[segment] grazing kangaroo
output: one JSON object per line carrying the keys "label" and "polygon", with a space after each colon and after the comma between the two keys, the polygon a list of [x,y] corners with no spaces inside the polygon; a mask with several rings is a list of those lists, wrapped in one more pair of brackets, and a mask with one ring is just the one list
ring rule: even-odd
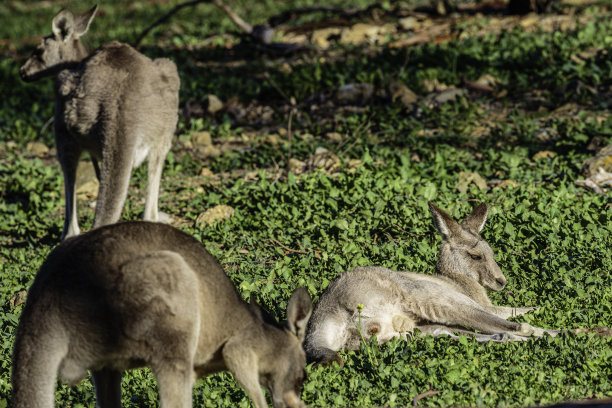
{"label": "grazing kangaroo", "polygon": [[[479,235],[487,218],[487,206],[483,202],[460,224],[430,202],[429,206],[436,228],[443,237],[436,269],[436,275],[427,275],[411,272],[399,272],[380,267],[362,267],[343,273],[330,284],[321,296],[308,325],[305,344],[308,362],[343,362],[336,352],[341,348],[358,349],[362,336],[368,338],[375,333],[379,342],[385,342],[396,336],[404,336],[416,328],[435,336],[445,334],[457,338],[454,332],[472,335],[479,341],[495,341],[524,340],[531,336],[556,335],[559,331],[536,328],[528,324],[512,322],[505,319],[535,310],[535,307],[511,307],[493,306],[486,293],[486,289],[498,291],[506,286],[506,278],[495,261],[492,249]],[[458,329],[457,326],[469,327],[484,332],[479,333]]]}
{"label": "grazing kangaroo", "polygon": [[299,395],[305,376],[306,357],[302,347],[307,322],[311,313],[312,303],[305,289],[299,288],[292,294],[287,307],[287,323],[282,327],[266,315],[254,302],[250,305],[244,302],[216,259],[194,238],[168,225],[145,222],[128,222],[102,227],[66,240],[52,251],[39,271],[30,289],[16,334],[13,361],[13,407],[18,408],[53,408],[57,375],[69,383],[77,383],[92,369],[98,408],[121,407],[120,383],[122,370],[149,365],[158,379],[161,407],[192,407],[192,385],[198,377],[228,369],[258,408],[267,406],[262,386],[270,393],[275,407],[305,407]]}
{"label": "grazing kangaroo", "polygon": [[157,206],[161,175],[165,158],[169,150],[178,119],[178,94],[180,82],[175,64],[166,58],[151,60],[128,45],[111,41],[89,55],[79,39],[86,33],[97,9],[97,5],[84,14],[74,15],[68,10],[61,10],[52,21],[52,34],[43,38],[32,55],[20,69],[20,77],[27,82],[55,75],[55,100],[54,131],[58,157],[63,171],[65,186],[65,217],[62,239],[79,234],[75,189],[76,170],[79,158],[84,151],[90,154],[100,184],[93,228],[119,221],[126,196],[132,169],[148,159],[148,182],[143,219],[157,221],[159,217]]}

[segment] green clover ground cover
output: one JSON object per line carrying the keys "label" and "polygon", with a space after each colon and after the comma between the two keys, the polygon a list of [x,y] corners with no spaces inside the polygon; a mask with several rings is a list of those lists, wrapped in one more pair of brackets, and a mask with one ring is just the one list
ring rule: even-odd
{"label": "green clover ground cover", "polygon": [[[609,145],[612,128],[609,112],[612,65],[610,58],[575,59],[571,57],[590,47],[610,48],[612,37],[611,10],[601,5],[572,11],[588,20],[569,31],[550,33],[515,29],[474,37],[402,48],[333,45],[326,53],[312,49],[292,57],[274,58],[255,53],[237,65],[225,60],[226,46],[215,43],[199,49],[187,47],[210,35],[233,30],[220,16],[208,25],[198,25],[214,11],[201,5],[192,13],[179,14],[170,29],[159,28],[144,44],[147,55],[168,55],[178,63],[182,78],[181,105],[213,92],[226,101],[235,96],[242,102],[272,106],[274,113],[269,127],[239,123],[228,113],[188,121],[181,117],[178,141],[166,163],[160,207],[183,221],[180,228],[197,237],[219,259],[245,299],[251,295],[280,317],[293,288],[304,285],[315,300],[338,273],[362,264],[433,273],[440,238],[435,232],[426,206],[430,199],[459,219],[467,215],[476,201],[488,202],[491,212],[482,234],[496,252],[496,259],[508,279],[508,287],[490,295],[496,305],[541,306],[537,312],[515,319],[546,328],[612,327],[612,199],[573,185],[582,172],[581,162],[591,155],[586,146],[595,139]],[[521,343],[479,344],[471,339],[417,338],[342,353],[345,367],[309,367],[302,397],[311,406],[411,406],[414,396],[435,390],[418,404],[431,406],[523,406],[571,399],[612,396],[612,340],[588,334],[565,334]],[[50,80],[27,86],[16,79],[18,67],[33,45],[17,43],[17,50],[1,49],[9,58],[0,59],[1,112],[0,119],[0,347],[0,407],[10,406],[10,373],[13,333],[23,306],[13,306],[14,295],[28,288],[38,268],[57,242],[63,218],[62,178],[57,161],[50,155],[38,157],[25,147],[33,139],[53,147],[52,136],[37,134],[52,113],[52,88]],[[469,93],[455,101],[434,107],[423,104],[407,110],[400,102],[378,97],[360,109],[321,114],[305,102],[312,96],[351,82],[367,82],[383,90],[393,81],[401,81],[420,95],[428,94],[422,81],[436,79],[441,83],[461,87],[463,78],[474,80],[484,74],[495,75],[504,94]],[[105,11],[92,25],[89,42],[95,45],[112,38],[131,41],[139,31],[170,7],[159,4],[148,10],[137,1],[125,18],[127,30],[112,22],[124,13],[121,3],[102,4]],[[228,372],[198,380],[194,389],[194,406],[251,406],[250,401]],[[0,28],[0,37],[18,38],[45,33],[56,7],[40,11],[1,6],[0,14],[14,16],[13,23]],[[149,369],[127,372],[122,385],[125,407],[148,407],[157,405],[157,386]],[[203,160],[182,145],[201,130],[209,130],[218,143],[256,131],[260,140]],[[318,146],[327,148],[339,157],[337,170],[317,169],[287,176],[282,173],[290,156],[306,162]],[[93,386],[87,380],[74,387],[58,386],[57,406],[93,406]],[[140,168],[135,174],[123,218],[139,219],[146,172]],[[207,227],[194,223],[201,212],[220,203],[234,208],[235,216]],[[287,126],[286,101],[290,96],[298,101],[292,137],[282,136],[278,145],[265,142],[265,136]],[[276,12],[237,3],[236,10],[257,23]],[[462,173],[477,173],[490,184],[485,190],[469,183],[464,193],[458,190]],[[84,199],[78,202],[82,225],[91,225],[92,211]],[[204,166],[220,176],[215,184],[206,182],[199,175]],[[577,106],[578,113],[551,115],[567,105]],[[555,136],[543,140],[534,135],[544,128]],[[535,152],[552,151],[555,157],[533,158]],[[232,175],[235,170],[255,171],[253,176]],[[495,186],[494,179],[514,181],[505,187]],[[330,131],[343,135],[341,141],[325,137]]]}

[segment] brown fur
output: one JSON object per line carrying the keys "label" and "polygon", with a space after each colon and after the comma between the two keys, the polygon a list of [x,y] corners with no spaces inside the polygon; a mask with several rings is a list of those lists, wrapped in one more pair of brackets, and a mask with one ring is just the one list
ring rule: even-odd
{"label": "brown fur", "polygon": [[[379,342],[385,342],[396,336],[404,337],[415,328],[435,336],[445,334],[457,339],[456,332],[472,335],[479,341],[493,341],[524,340],[531,336],[542,336],[545,332],[555,336],[559,331],[535,328],[527,324],[508,321],[508,317],[520,315],[537,309],[533,307],[520,308],[493,306],[485,290],[499,291],[505,287],[506,279],[496,262],[491,248],[479,235],[487,216],[487,206],[481,203],[461,225],[433,204],[428,203],[436,227],[443,238],[436,267],[436,275],[432,276],[409,272],[398,272],[380,267],[361,267],[344,273],[333,281],[321,296],[309,322],[305,343],[308,360],[318,362],[342,361],[336,352],[341,348],[358,349],[362,338],[368,338],[375,333]],[[470,332],[457,327],[470,327],[483,333]],[[358,305],[363,305],[362,311],[358,309]]]}
{"label": "brown fur", "polygon": [[55,105],[54,128],[58,157],[64,174],[66,206],[62,238],[78,235],[80,231],[78,224],[75,189],[76,172],[78,161],[83,152],[87,152],[92,159],[100,185],[93,228],[119,221],[126,197],[131,171],[146,159],[148,163],[148,182],[143,219],[154,221],[159,219],[157,204],[163,163],[170,148],[178,117],[178,104],[179,78],[175,64],[167,59],[149,59],[126,44],[111,41],[88,55],[79,38],[86,33],[98,6],[83,14],[75,16],[69,10],[62,10],[54,17],[52,25],[53,34],[44,38],[33,54],[20,69],[22,79],[29,82],[50,76],[55,76]]}
{"label": "brown fur", "polygon": [[57,374],[68,383],[77,383],[92,369],[98,407],[120,407],[120,372],[133,367],[150,366],[158,379],[162,406],[191,407],[191,387],[197,377],[226,369],[231,371],[258,408],[267,405],[261,386],[268,390],[276,407],[302,407],[298,392],[304,379],[305,355],[301,346],[312,305],[305,289],[297,289],[289,301],[287,309],[288,323],[284,326],[270,323],[258,306],[245,304],[217,261],[193,238],[170,226],[145,222],[131,222],[102,227],[66,240],[51,253],[39,271],[30,289],[17,331],[13,362],[13,405],[17,408],[53,406]]}

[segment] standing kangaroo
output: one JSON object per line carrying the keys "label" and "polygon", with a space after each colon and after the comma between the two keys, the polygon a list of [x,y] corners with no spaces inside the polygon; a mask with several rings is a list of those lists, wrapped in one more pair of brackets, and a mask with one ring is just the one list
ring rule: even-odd
{"label": "standing kangaroo", "polygon": [[[506,318],[532,312],[536,307],[511,307],[493,306],[486,293],[486,289],[498,291],[505,287],[506,279],[495,261],[492,249],[479,235],[487,218],[487,206],[483,202],[460,224],[430,202],[429,207],[437,230],[443,237],[436,269],[436,275],[427,275],[410,272],[399,272],[380,267],[362,267],[343,273],[332,282],[321,296],[308,325],[305,346],[308,361],[321,362],[342,361],[336,351],[341,348],[358,349],[363,335],[366,339],[375,333],[379,342],[385,342],[396,336],[404,336],[416,328],[435,336],[445,334],[457,338],[454,332],[472,335],[479,341],[525,340],[530,336],[541,336],[546,332],[553,336],[559,331],[536,328],[528,324],[511,322]],[[458,329],[457,326],[471,327],[485,334]]]}
{"label": "standing kangaroo", "polygon": [[66,240],[52,251],[39,271],[32,285],[17,329],[13,360],[13,407],[18,408],[53,408],[57,375],[70,383],[77,383],[91,368],[96,391],[97,408],[121,407],[120,383],[122,370],[146,365],[151,367],[158,380],[161,407],[192,407],[192,385],[198,377],[228,369],[259,408],[267,406],[261,385],[268,389],[275,407],[305,407],[299,396],[305,376],[306,357],[302,347],[307,322],[313,305],[305,289],[297,289],[290,298],[287,308],[288,323],[282,327],[266,316],[256,304],[248,305],[243,301],[215,258],[194,238],[168,225],[144,222],[128,222],[102,227]]}
{"label": "standing kangaroo", "polygon": [[54,131],[58,157],[63,171],[65,186],[65,217],[62,239],[79,234],[75,189],[76,170],[80,156],[85,150],[90,155],[100,183],[93,228],[119,221],[126,196],[132,169],[148,159],[148,182],[143,219],[155,221],[159,218],[157,206],[161,175],[165,158],[169,150],[178,119],[178,92],[180,82],[175,64],[166,58],[151,60],[128,45],[111,41],[89,55],[79,39],[86,33],[97,9],[97,5],[87,12],[76,16],[67,10],[60,11],[52,21],[52,34],[43,38],[33,54],[20,69],[20,78],[28,82],[55,75],[55,100]]}

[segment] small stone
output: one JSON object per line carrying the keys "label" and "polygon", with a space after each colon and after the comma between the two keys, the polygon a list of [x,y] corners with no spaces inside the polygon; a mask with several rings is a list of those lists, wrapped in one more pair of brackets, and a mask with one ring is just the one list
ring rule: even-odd
{"label": "small stone", "polygon": [[342,103],[362,103],[371,98],[374,92],[374,88],[371,84],[361,83],[353,83],[342,86],[338,88],[336,95],[337,100]]}
{"label": "small stone", "polygon": [[408,17],[401,18],[398,22],[400,26],[403,30],[413,30],[417,29],[419,24],[417,19],[416,18],[412,16],[408,16]]}
{"label": "small stone", "polygon": [[211,208],[200,214],[196,220],[196,224],[204,227],[210,225],[211,225],[217,221],[222,220],[228,219],[234,215],[234,210],[232,207],[225,205],[218,205]]}
{"label": "small stone", "polygon": [[408,88],[407,86],[400,82],[396,81],[390,83],[389,88],[391,95],[392,101],[395,102],[398,98],[405,107],[409,108],[413,106],[418,100],[418,95]]}
{"label": "small stone", "polygon": [[544,150],[536,153],[532,158],[534,160],[538,160],[546,158],[554,158],[556,155],[556,153],[551,151],[545,150]]}
{"label": "small stone", "polygon": [[214,115],[214,114],[222,109],[224,105],[223,104],[221,100],[215,95],[211,94],[207,94],[204,98],[204,107],[209,113]]}
{"label": "small stone", "polygon": [[306,166],[306,163],[297,159],[293,158],[292,157],[289,161],[289,171],[297,175],[303,173],[304,170]]}
{"label": "small stone", "polygon": [[311,40],[314,44],[321,48],[325,49],[330,46],[329,38],[333,36],[338,36],[342,30],[339,28],[333,27],[331,28],[327,28],[316,30],[312,33]]}
{"label": "small stone", "polygon": [[379,27],[374,25],[366,24],[362,23],[358,23],[349,28],[345,28],[341,31],[340,42],[342,44],[352,44],[356,45],[364,42],[368,40],[373,41],[376,39],[379,32]]}
{"label": "small stone", "polygon": [[195,148],[199,148],[212,145],[212,139],[211,134],[207,131],[199,131],[201,132],[196,132],[191,135],[191,140]]}
{"label": "small stone", "polygon": [[337,132],[329,132],[327,133],[326,134],[326,138],[331,141],[336,142],[341,142],[343,139],[343,135]]}
{"label": "small stone", "polygon": [[39,142],[28,142],[26,146],[26,149],[29,153],[37,156],[41,156],[49,152],[49,148],[44,144]]}
{"label": "small stone", "polygon": [[96,199],[99,191],[99,180],[98,180],[92,163],[87,161],[79,161],[77,169],[77,175],[75,185],[75,191],[77,195],[86,197],[87,198]]}
{"label": "small stone", "polygon": [[26,290],[22,290],[16,293],[10,298],[9,303],[11,309],[16,307],[26,302],[27,294]]}

